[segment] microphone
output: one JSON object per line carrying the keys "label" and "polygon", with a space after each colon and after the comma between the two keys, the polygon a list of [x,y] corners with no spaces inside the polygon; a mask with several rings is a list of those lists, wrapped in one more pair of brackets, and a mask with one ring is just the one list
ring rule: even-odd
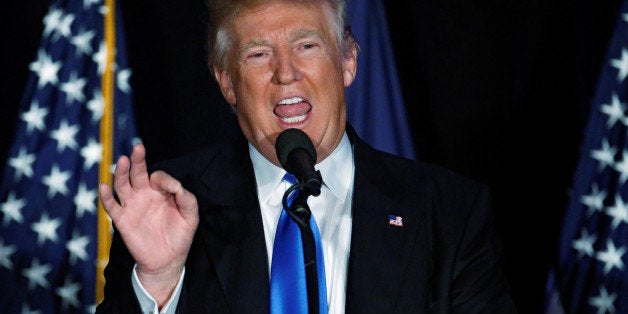
{"label": "microphone", "polygon": [[314,167],[317,157],[316,151],[308,135],[299,129],[291,128],[281,132],[278,137],[275,144],[276,152],[281,166],[288,172],[295,176],[299,182],[305,186],[311,195],[316,196],[320,194],[322,179],[319,172],[315,171]]}
{"label": "microphone", "polygon": [[[299,227],[303,252],[303,265],[295,265],[295,267],[304,267],[307,290],[308,313],[319,313],[319,291],[316,240],[310,223],[312,215],[306,200],[311,195],[316,196],[320,195],[322,180],[320,173],[313,168],[317,158],[316,151],[310,138],[300,129],[291,128],[283,131],[278,136],[275,144],[276,154],[281,165],[286,171],[295,176],[299,183],[292,186],[283,194],[282,205],[288,214]],[[287,200],[293,191],[298,189],[299,193],[288,207]]]}

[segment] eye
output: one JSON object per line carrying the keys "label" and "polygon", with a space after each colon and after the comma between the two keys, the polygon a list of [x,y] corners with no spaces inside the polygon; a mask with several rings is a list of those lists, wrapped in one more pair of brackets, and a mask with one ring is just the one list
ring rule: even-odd
{"label": "eye", "polygon": [[314,41],[306,41],[308,42],[303,42],[299,44],[297,50],[298,54],[305,57],[305,56],[309,56],[310,57],[316,55],[319,50],[321,46],[318,42]]}
{"label": "eye", "polygon": [[265,56],[266,54],[263,52],[257,52],[250,54],[246,57],[249,58],[261,58]]}
{"label": "eye", "polygon": [[272,51],[265,49],[255,49],[255,50],[244,53],[244,57],[241,61],[245,64],[248,64],[254,66],[260,66],[266,64],[270,59],[271,54],[272,56]]}

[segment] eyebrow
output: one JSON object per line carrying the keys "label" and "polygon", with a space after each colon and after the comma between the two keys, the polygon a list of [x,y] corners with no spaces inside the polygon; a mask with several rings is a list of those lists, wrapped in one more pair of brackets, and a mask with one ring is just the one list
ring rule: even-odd
{"label": "eyebrow", "polygon": [[[327,41],[321,36],[320,32],[314,30],[308,29],[300,29],[290,34],[289,39],[292,42],[301,39],[311,37],[315,37],[319,38],[325,42]],[[251,40],[242,45],[238,49],[238,55],[241,55],[249,49],[260,46],[270,46],[270,42],[267,40]]]}
{"label": "eyebrow", "polygon": [[292,33],[291,33],[289,37],[291,41],[295,41],[299,39],[310,37],[317,37],[323,40],[323,36],[321,36],[320,32],[314,30],[308,29],[300,29],[296,31]]}
{"label": "eyebrow", "polygon": [[266,40],[251,40],[246,43],[238,48],[238,55],[240,55],[247,51],[249,49],[253,47],[262,46],[268,46],[269,44],[270,43]]}

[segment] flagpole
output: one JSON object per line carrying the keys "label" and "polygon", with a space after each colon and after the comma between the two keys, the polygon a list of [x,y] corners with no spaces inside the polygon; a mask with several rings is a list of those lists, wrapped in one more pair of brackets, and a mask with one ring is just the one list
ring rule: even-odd
{"label": "flagpole", "polygon": [[[113,70],[115,50],[115,0],[105,0],[106,11],[104,15],[104,35],[107,55],[105,69],[102,79],[102,90],[104,102],[104,106],[103,115],[100,124],[100,140],[102,147],[102,158],[99,167],[99,182],[111,185],[112,181],[111,168],[113,156],[113,115],[114,81]],[[103,207],[102,203],[99,198],[98,207],[98,241],[96,285],[96,304],[100,303],[104,297],[104,269],[108,261],[111,242],[111,222]]]}

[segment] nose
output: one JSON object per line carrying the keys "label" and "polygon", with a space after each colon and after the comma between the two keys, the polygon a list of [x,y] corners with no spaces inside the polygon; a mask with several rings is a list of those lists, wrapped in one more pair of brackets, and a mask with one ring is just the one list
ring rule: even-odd
{"label": "nose", "polygon": [[291,50],[289,51],[281,51],[275,54],[276,57],[274,61],[274,68],[273,83],[280,85],[287,85],[299,80],[301,80],[302,76],[300,70],[295,64],[293,58],[293,54]]}

